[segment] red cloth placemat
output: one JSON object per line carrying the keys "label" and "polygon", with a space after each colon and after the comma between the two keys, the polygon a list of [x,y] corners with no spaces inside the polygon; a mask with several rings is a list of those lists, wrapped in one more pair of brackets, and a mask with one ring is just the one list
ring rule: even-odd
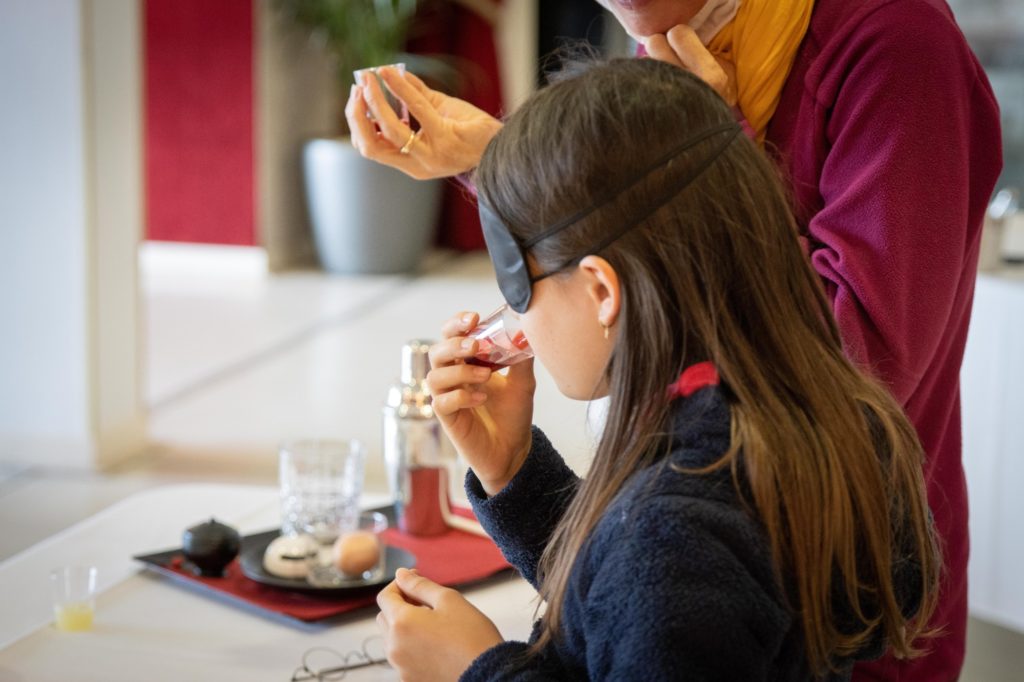
{"label": "red cloth placemat", "polygon": [[[243,574],[237,558],[228,566],[225,577],[204,577],[195,575],[183,565],[184,557],[180,551],[174,553],[159,567],[163,572],[244,603],[306,622],[321,620],[374,604],[380,586],[341,595],[326,595],[293,591],[269,586],[253,581]],[[443,585],[452,586],[482,580],[510,566],[492,540],[455,529],[434,537],[416,537],[407,535],[392,527],[383,534],[385,543],[408,551],[416,557],[416,569],[422,575]],[[472,516],[461,510],[452,510],[462,516]]]}

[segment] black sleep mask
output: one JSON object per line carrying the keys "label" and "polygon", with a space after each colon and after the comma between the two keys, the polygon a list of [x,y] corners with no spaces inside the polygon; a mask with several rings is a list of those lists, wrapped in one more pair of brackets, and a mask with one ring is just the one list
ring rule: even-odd
{"label": "black sleep mask", "polygon": [[[661,157],[636,176],[607,193],[605,198],[573,215],[541,231],[521,244],[513,237],[506,224],[481,197],[478,202],[483,235],[495,270],[499,288],[510,308],[519,313],[527,311],[531,298],[533,284],[576,263],[586,255],[597,253],[641,223],[695,180],[720,156],[742,130],[738,124],[731,122],[713,127],[690,138]],[[707,157],[667,188],[647,210],[643,211],[583,253],[568,259],[558,266],[533,277],[529,273],[525,255],[532,246],[578,222],[594,211],[610,203],[619,195],[684,152],[710,138],[723,133],[729,133]]]}

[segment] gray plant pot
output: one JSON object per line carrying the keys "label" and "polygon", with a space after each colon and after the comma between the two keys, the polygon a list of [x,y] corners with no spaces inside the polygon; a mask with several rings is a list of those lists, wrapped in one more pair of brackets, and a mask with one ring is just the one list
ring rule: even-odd
{"label": "gray plant pot", "polygon": [[400,172],[364,158],[354,149],[348,138],[317,138],[306,143],[303,150],[303,166],[307,201],[317,250],[324,269],[335,274],[377,274],[409,272],[415,269],[434,238],[441,204],[442,180],[417,181]]}

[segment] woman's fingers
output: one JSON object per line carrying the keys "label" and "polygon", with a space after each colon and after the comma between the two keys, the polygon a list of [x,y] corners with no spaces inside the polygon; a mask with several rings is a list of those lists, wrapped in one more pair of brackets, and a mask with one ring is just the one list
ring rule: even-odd
{"label": "woman's fingers", "polygon": [[389,582],[377,595],[376,600],[385,624],[393,622],[400,611],[409,606],[403,595],[396,581]]}
{"label": "woman's fingers", "polygon": [[353,86],[345,111],[346,120],[348,124],[353,145],[363,157],[378,161],[386,160],[391,165],[399,167],[403,170],[407,170],[401,162],[409,160],[405,157],[399,155],[389,141],[381,139],[375,128],[372,120],[368,115],[370,111],[368,107],[364,93],[364,88],[360,86]]}
{"label": "woman's fingers", "polygon": [[665,35],[657,34],[649,37],[644,45],[649,56],[654,59],[675,65],[681,68],[686,68],[682,61],[674,52]]}
{"label": "woman's fingers", "polygon": [[[407,83],[406,78],[395,69],[387,67],[379,70],[379,74],[392,92],[405,103],[409,110],[410,114],[418,120],[422,129],[429,133],[439,130],[442,125],[442,121],[433,104],[417,86]],[[426,89],[425,85],[420,80],[419,85]]]}
{"label": "woman's fingers", "polygon": [[671,48],[685,68],[702,77],[709,72],[719,67],[713,57],[692,28],[686,25],[679,25],[674,27],[666,34],[666,38]]}
{"label": "woman's fingers", "polygon": [[731,105],[736,105],[735,70],[731,63],[716,58],[701,41],[695,31],[688,25],[676,25],[664,35],[654,35],[649,38],[646,47],[649,55],[654,58],[684,68],[702,79]]}
{"label": "woman's fingers", "polygon": [[444,338],[448,338],[456,336],[463,336],[469,331],[473,329],[479,320],[479,316],[476,312],[465,311],[445,321],[442,326],[442,334]]}
{"label": "woman's fingers", "polygon": [[353,144],[362,155],[366,157],[370,139],[374,140],[376,134],[371,121],[367,117],[367,106],[360,87],[353,85],[350,91],[350,96],[345,109],[346,120],[348,124]]}
{"label": "woman's fingers", "polygon": [[407,71],[405,75],[404,81],[413,85],[431,104],[435,106],[438,104],[437,99],[440,94],[439,92],[430,88],[418,77],[414,74]]}
{"label": "woman's fingers", "polygon": [[447,417],[455,414],[462,410],[478,407],[487,401],[487,394],[481,391],[476,391],[466,388],[460,388],[442,393],[435,393],[431,391],[432,398],[431,403],[434,413],[439,417]]}
{"label": "woman's fingers", "polygon": [[400,148],[406,144],[412,133],[411,128],[399,118],[389,103],[377,78],[373,77],[364,78],[364,90],[366,103],[384,138],[395,147]]}
{"label": "woman's fingers", "polygon": [[463,335],[477,323],[478,313],[464,312],[444,322],[443,328],[444,340],[432,345],[429,351],[431,369],[425,380],[426,387],[431,396],[434,412],[441,417],[452,415],[463,409],[477,407],[486,401],[488,395],[478,388],[492,377],[492,369],[463,362],[477,352],[479,341]]}
{"label": "woman's fingers", "polygon": [[492,374],[492,370],[486,367],[464,363],[438,367],[434,367],[428,374],[425,381],[432,396],[437,396],[457,388],[473,387],[486,383]]}
{"label": "woman's fingers", "polygon": [[455,590],[443,586],[418,574],[400,567],[396,572],[395,582],[407,598],[411,598],[428,607],[435,609],[458,594]]}
{"label": "woman's fingers", "polygon": [[455,360],[464,360],[474,355],[477,349],[478,343],[475,339],[464,337],[450,337],[431,346],[428,353],[432,368],[436,369],[455,364]]}

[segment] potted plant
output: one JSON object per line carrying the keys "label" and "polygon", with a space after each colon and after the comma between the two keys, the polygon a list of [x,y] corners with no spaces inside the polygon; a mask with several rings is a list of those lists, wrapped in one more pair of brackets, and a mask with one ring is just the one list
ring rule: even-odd
{"label": "potted plant", "polygon": [[[302,157],[307,204],[319,258],[326,271],[342,274],[407,272],[416,268],[434,236],[441,202],[442,181],[416,181],[396,170],[362,158],[351,144],[343,117],[339,116],[339,129],[332,135],[306,141]],[[277,8],[298,27],[310,31],[310,38],[332,57],[342,93],[348,94],[354,70],[391,63],[406,63],[410,71],[419,73],[443,65],[440,61],[402,52],[417,10],[418,0],[276,0]]]}

